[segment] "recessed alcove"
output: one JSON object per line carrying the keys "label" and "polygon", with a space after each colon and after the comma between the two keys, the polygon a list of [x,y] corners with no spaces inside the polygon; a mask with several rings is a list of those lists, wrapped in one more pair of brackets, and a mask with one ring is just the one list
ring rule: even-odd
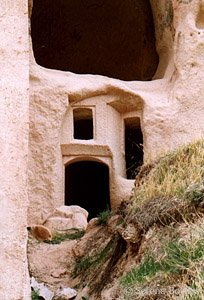
{"label": "recessed alcove", "polygon": [[85,209],[89,212],[89,220],[95,217],[109,206],[110,208],[109,182],[109,168],[104,164],[99,162],[93,161],[77,161],[79,162],[74,162],[65,167],[65,205],[78,205]]}
{"label": "recessed alcove", "polygon": [[154,28],[151,6],[149,0],[60,0],[33,0],[33,8],[31,22],[31,32],[34,55],[37,63],[43,67],[65,71],[69,71],[80,74],[96,74],[103,75],[123,80],[151,80],[154,75],[158,65],[158,56],[156,50]]}
{"label": "recessed alcove", "polygon": [[140,118],[138,117],[131,117],[133,118],[129,118],[125,119],[125,151],[126,167],[126,171],[127,179],[135,179],[138,169],[143,163],[143,136],[140,123]]}
{"label": "recessed alcove", "polygon": [[88,108],[75,108],[73,111],[73,117],[74,135],[74,139],[87,140],[93,139],[93,130],[94,132],[93,125],[93,116],[92,109]]}

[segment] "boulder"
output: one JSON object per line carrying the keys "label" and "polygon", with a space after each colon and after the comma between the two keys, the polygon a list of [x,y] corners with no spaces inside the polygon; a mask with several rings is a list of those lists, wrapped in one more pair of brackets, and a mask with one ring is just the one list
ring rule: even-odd
{"label": "boulder", "polygon": [[71,218],[55,217],[51,217],[49,218],[48,218],[44,225],[49,228],[52,232],[65,230],[73,228],[72,221],[72,219]]}
{"label": "boulder", "polygon": [[61,206],[55,209],[49,216],[49,218],[52,217],[57,217],[70,218],[73,214],[78,213],[82,213],[85,217],[87,220],[88,216],[88,212],[84,209],[79,206],[75,205],[70,205],[72,206]]}
{"label": "boulder", "polygon": [[87,222],[88,212],[84,209],[78,206],[74,205],[72,206],[62,206],[57,208],[51,213],[43,224],[45,226],[51,230],[52,232],[56,231],[60,231],[70,229],[72,228],[83,229],[85,230],[87,226]]}
{"label": "boulder", "polygon": [[76,213],[76,214],[72,216],[72,218],[53,217],[47,219],[47,220],[44,225],[52,232],[61,231],[73,228],[82,229],[84,229],[85,230],[87,226],[87,221],[84,215],[80,213]]}
{"label": "boulder", "polygon": [[72,226],[73,228],[84,229],[84,231],[87,227],[87,218],[83,215],[85,214],[79,213],[75,213],[72,218]]}

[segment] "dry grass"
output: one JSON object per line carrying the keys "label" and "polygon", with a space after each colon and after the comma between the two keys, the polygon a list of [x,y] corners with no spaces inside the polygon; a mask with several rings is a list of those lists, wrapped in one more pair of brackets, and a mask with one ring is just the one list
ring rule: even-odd
{"label": "dry grass", "polygon": [[134,191],[132,204],[132,208],[135,209],[142,203],[147,200],[160,198],[167,199],[178,197],[181,197],[187,190],[191,186],[204,183],[204,140],[192,143],[171,153],[160,160],[159,163],[151,164],[150,167],[144,165],[141,170],[136,179],[136,185]]}
{"label": "dry grass", "polygon": [[156,255],[152,252],[151,245],[138,266],[134,268],[123,277],[120,282],[123,290],[121,299],[125,299],[129,300],[136,299],[141,300],[156,299],[157,294],[163,294],[163,298],[158,299],[187,300],[203,300],[204,290],[204,223],[203,219],[198,219],[196,223],[186,223],[179,226],[175,232],[174,236],[168,239],[164,236],[159,242],[160,244],[159,251]]}
{"label": "dry grass", "polygon": [[170,227],[173,235],[166,238],[165,234],[158,239],[159,246],[156,255],[151,249],[151,243],[147,253],[143,257],[141,262],[121,279],[121,285],[123,289],[123,297],[120,299],[139,299],[137,300],[157,299],[159,293],[159,299],[186,300],[204,300],[204,222],[202,216],[204,204],[204,140],[195,142],[191,143],[167,155],[158,161],[148,165],[144,165],[136,178],[136,183],[131,203],[127,207],[128,216],[125,219],[126,223],[134,225],[136,235],[143,235],[155,224],[160,224]]}

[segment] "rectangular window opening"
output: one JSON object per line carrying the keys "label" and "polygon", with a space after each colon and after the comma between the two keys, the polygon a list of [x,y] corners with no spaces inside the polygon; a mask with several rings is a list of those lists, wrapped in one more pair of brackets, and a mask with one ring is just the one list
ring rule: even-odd
{"label": "rectangular window opening", "polygon": [[138,117],[131,117],[133,118],[128,118],[124,120],[125,122],[125,151],[126,167],[126,171],[127,179],[135,179],[136,176],[139,170],[139,168],[143,163],[143,136],[140,123],[140,118]]}
{"label": "rectangular window opening", "polygon": [[76,108],[73,110],[73,114],[74,132],[74,139],[84,140],[88,140],[93,139],[93,114],[92,109],[88,108]]}

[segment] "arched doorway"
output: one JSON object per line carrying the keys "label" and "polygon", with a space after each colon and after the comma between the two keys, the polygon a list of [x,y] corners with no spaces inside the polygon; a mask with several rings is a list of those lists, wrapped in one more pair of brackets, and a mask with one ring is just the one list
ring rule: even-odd
{"label": "arched doorway", "polygon": [[78,205],[86,209],[89,213],[89,219],[96,217],[99,213],[107,208],[107,206],[110,206],[109,181],[109,168],[105,164],[93,161],[82,161],[69,164],[65,169],[65,205]]}

